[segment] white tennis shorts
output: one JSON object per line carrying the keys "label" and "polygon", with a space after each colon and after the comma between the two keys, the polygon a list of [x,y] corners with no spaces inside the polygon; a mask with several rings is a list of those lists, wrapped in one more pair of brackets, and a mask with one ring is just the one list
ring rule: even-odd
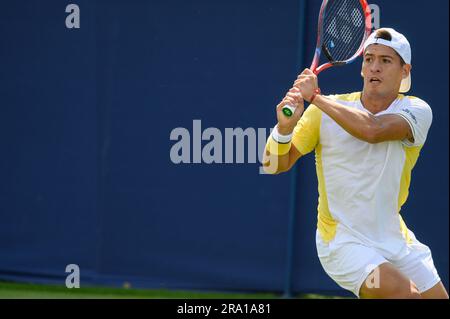
{"label": "white tennis shorts", "polygon": [[[420,293],[424,292],[435,286],[441,280],[434,265],[430,249],[415,238],[414,234],[410,232],[412,244],[408,245],[409,249],[409,254],[398,260],[387,260],[376,248],[368,247],[354,237],[351,241],[341,245],[332,245],[336,238],[329,243],[325,243],[317,231],[316,236],[316,243],[319,259],[325,271],[338,285],[359,297],[359,292],[362,285],[375,268],[384,263],[388,262],[392,264],[400,271],[415,283]],[[340,236],[339,231],[335,236]]]}

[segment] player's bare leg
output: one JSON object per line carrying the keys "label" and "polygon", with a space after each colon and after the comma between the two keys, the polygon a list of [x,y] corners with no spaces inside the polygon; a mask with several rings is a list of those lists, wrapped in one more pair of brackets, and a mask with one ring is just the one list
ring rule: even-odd
{"label": "player's bare leg", "polygon": [[376,279],[380,284],[374,287],[370,287],[373,285],[368,284],[367,279],[363,284],[360,290],[360,298],[369,299],[421,299],[421,295],[413,282],[390,263],[384,263],[375,269],[368,277],[369,278],[374,272],[380,277]]}
{"label": "player's bare leg", "polygon": [[422,298],[425,299],[449,299],[449,296],[442,282],[440,282],[430,289],[422,293],[421,294]]}

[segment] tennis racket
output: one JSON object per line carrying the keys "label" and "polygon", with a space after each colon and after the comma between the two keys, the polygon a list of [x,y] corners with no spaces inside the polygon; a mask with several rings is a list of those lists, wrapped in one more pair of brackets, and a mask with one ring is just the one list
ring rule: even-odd
{"label": "tennis racket", "polygon": [[[372,23],[371,10],[366,0],[323,0],[319,14],[317,43],[313,60],[310,69],[317,75],[323,71],[334,66],[343,66],[352,63],[362,54],[364,43],[371,33],[372,27]],[[283,107],[282,111],[285,116],[290,117],[294,114],[295,108],[289,104]],[[321,56],[326,57],[326,62],[319,66]]]}

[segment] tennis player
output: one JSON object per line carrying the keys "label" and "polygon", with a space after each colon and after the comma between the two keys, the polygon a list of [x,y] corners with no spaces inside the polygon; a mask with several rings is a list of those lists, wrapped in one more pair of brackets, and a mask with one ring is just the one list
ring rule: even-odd
{"label": "tennis player", "polygon": [[[307,69],[299,76],[293,87],[277,107],[278,122],[268,140],[264,162],[266,172],[272,174],[287,172],[299,158],[315,150],[319,191],[318,220],[316,242],[319,259],[326,273],[340,286],[352,292],[359,298],[449,298],[434,265],[430,248],[417,240],[413,232],[407,228],[400,214],[401,207],[407,200],[412,170],[425,143],[432,120],[432,111],[429,105],[421,99],[401,94],[409,91],[411,86],[411,49],[408,40],[401,34],[390,28],[383,28],[374,32],[365,43],[362,70],[364,85],[363,92],[330,96],[321,95],[316,74]],[[287,117],[281,112],[284,105],[294,105],[297,109],[292,117]],[[312,104],[304,112],[304,99]]]}

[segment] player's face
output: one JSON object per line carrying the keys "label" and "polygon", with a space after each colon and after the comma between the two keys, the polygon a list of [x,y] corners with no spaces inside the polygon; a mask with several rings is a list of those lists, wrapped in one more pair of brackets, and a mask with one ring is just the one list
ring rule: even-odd
{"label": "player's face", "polygon": [[409,74],[410,65],[406,65],[402,66],[401,59],[398,55],[392,48],[382,45],[373,44],[368,47],[364,53],[364,60],[362,68],[362,73],[364,80],[364,90],[371,95],[380,96],[388,96],[398,94],[402,79]]}

